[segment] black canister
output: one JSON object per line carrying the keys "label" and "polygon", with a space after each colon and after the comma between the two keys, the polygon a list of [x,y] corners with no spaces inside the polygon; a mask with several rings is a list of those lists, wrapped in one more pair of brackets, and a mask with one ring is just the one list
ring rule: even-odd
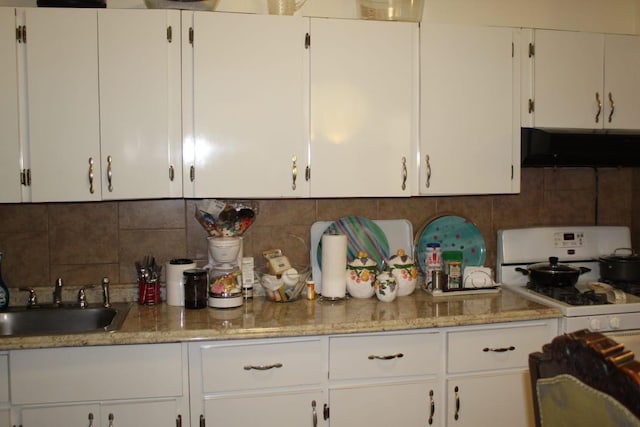
{"label": "black canister", "polygon": [[207,270],[203,269],[190,269],[183,272],[184,278],[184,302],[185,308],[192,309],[199,309],[207,307],[208,303],[208,279]]}

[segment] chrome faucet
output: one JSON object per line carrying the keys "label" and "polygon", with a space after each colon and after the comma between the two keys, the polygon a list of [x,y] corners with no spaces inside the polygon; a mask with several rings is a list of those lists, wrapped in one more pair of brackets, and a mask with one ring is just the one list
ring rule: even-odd
{"label": "chrome faucet", "polygon": [[109,295],[109,287],[110,281],[108,277],[104,277],[102,280],[103,301],[103,305],[106,309],[107,308],[111,307]]}
{"label": "chrome faucet", "polygon": [[85,288],[83,287],[79,289],[78,294],[78,303],[80,308],[87,308],[88,306],[88,302],[86,296]]}
{"label": "chrome faucet", "polygon": [[62,288],[63,284],[61,278],[57,278],[56,280],[54,289],[53,294],[53,304],[58,306],[62,305]]}
{"label": "chrome faucet", "polygon": [[29,294],[27,302],[27,308],[32,308],[37,306],[38,305],[38,301],[36,293],[34,289],[32,288],[18,288],[22,291],[30,292],[29,293]]}

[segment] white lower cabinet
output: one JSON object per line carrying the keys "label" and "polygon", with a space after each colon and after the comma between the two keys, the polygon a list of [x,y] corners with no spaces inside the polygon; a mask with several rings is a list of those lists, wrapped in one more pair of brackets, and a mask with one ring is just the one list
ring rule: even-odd
{"label": "white lower cabinet", "polygon": [[288,427],[326,425],[321,413],[326,403],[322,384],[326,355],[322,338],[306,339],[254,340],[249,341],[196,343],[189,344],[190,397],[191,401],[191,425],[225,427],[258,425]]}
{"label": "white lower cabinet", "polygon": [[128,426],[145,427],[173,427],[180,424],[180,420],[188,416],[189,408],[186,384],[187,377],[186,348],[180,344],[168,344],[108,346],[23,350],[9,351],[10,398],[14,419],[12,424],[24,427],[54,427],[81,426],[104,427]]}
{"label": "white lower cabinet", "polygon": [[9,409],[0,409],[0,427],[7,427],[11,426],[10,411]]}

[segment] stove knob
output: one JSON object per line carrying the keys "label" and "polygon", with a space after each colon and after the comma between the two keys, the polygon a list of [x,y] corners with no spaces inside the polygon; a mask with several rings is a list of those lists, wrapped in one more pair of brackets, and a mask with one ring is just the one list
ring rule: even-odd
{"label": "stove knob", "polygon": [[591,318],[589,322],[590,329],[593,331],[598,331],[600,330],[602,326],[601,324],[601,320],[597,318]]}
{"label": "stove knob", "polygon": [[613,317],[609,319],[609,326],[613,329],[619,329],[621,326],[621,321],[619,317]]}

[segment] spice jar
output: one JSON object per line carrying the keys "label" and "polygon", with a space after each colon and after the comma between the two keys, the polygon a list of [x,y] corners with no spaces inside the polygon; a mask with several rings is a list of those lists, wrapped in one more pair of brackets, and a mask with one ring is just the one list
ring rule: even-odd
{"label": "spice jar", "polygon": [[207,271],[203,269],[190,269],[183,272],[185,281],[184,288],[184,302],[185,308],[192,309],[198,309],[207,307],[208,301],[208,282]]}
{"label": "spice jar", "polygon": [[463,271],[462,267],[463,253],[460,251],[444,251],[443,254],[444,270],[448,277],[447,289],[450,290],[462,288],[462,275]]}

